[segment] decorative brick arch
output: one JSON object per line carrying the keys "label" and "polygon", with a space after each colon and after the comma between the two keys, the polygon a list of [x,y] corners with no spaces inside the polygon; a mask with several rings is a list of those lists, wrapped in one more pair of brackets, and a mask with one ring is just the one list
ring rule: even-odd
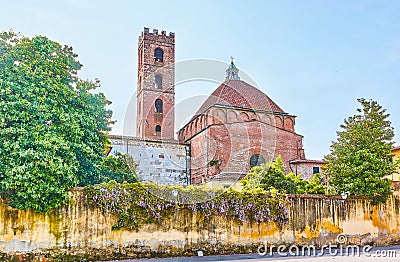
{"label": "decorative brick arch", "polygon": [[199,118],[198,116],[195,120],[194,129],[194,133],[196,133],[200,130],[199,123]]}
{"label": "decorative brick arch", "polygon": [[227,122],[230,123],[234,123],[238,121],[238,117],[236,111],[232,110],[228,110],[227,115]]}
{"label": "decorative brick arch", "polygon": [[269,114],[260,114],[261,121],[266,124],[270,125],[274,125],[274,121],[273,117]]}
{"label": "decorative brick arch", "polygon": [[200,126],[200,130],[204,129],[205,126],[204,115],[202,115],[199,117],[200,121],[199,119]]}
{"label": "decorative brick arch", "polygon": [[294,119],[291,117],[285,117],[284,126],[285,124],[284,129],[292,132],[294,131]]}
{"label": "decorative brick arch", "polygon": [[190,136],[193,136],[194,134],[194,124],[193,120],[190,124]]}
{"label": "decorative brick arch", "polygon": [[213,123],[218,124],[227,122],[226,121],[226,115],[224,110],[220,109],[216,109],[212,111],[213,121]]}
{"label": "decorative brick arch", "polygon": [[244,112],[241,112],[240,115],[243,122],[248,122],[250,119],[248,114]]}
{"label": "decorative brick arch", "polygon": [[189,137],[189,133],[188,126],[186,126],[183,131],[184,138],[185,136],[186,138]]}
{"label": "decorative brick arch", "polygon": [[250,112],[248,113],[249,117],[250,122],[251,121],[256,120],[254,121],[258,120],[257,114],[254,112]]}
{"label": "decorative brick arch", "polygon": [[283,120],[281,116],[279,116],[275,115],[275,126],[279,128],[283,128]]}

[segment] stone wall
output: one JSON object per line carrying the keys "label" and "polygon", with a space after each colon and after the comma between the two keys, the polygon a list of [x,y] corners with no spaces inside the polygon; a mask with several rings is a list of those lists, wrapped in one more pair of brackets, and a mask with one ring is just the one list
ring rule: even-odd
{"label": "stone wall", "polygon": [[71,202],[63,208],[48,214],[39,214],[29,211],[23,211],[10,208],[4,202],[0,202],[0,223],[3,225],[0,230],[0,253],[30,253],[23,256],[30,257],[30,261],[41,256],[50,256],[60,259],[73,258],[101,259],[188,255],[196,255],[198,250],[202,250],[205,255],[214,254],[224,254],[244,252],[256,252],[258,246],[265,242],[276,244],[310,244],[321,245],[334,242],[339,233],[345,234],[350,243],[362,245],[368,244],[385,245],[400,242],[400,200],[392,197],[384,204],[375,207],[370,200],[365,198],[349,199],[344,201],[337,197],[297,195],[287,198],[290,214],[290,223],[282,229],[271,223],[253,223],[239,224],[224,218],[213,218],[208,222],[204,222],[200,216],[192,215],[178,208],[169,219],[158,225],[145,225],[138,232],[125,230],[111,230],[112,226],[117,222],[117,217],[109,214],[103,214],[100,210],[89,205],[82,191],[74,191],[70,194]]}
{"label": "stone wall", "polygon": [[144,181],[151,181],[157,184],[177,184],[186,185],[189,181],[188,173],[189,159],[187,150],[189,150],[188,145],[179,143],[176,141],[165,141],[147,140],[135,137],[119,136],[111,135],[110,139],[112,143],[112,147],[111,154],[118,152],[131,155],[137,164],[136,171],[139,178]]}

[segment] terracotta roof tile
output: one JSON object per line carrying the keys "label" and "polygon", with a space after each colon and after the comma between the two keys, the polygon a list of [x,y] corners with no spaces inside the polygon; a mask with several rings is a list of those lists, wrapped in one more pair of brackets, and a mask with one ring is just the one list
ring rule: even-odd
{"label": "terracotta roof tile", "polygon": [[203,112],[213,105],[225,105],[235,107],[252,109],[277,112],[280,113],[284,113],[284,111],[265,94],[261,91],[255,87],[243,81],[239,80],[227,80],[218,87],[206,100],[199,109],[194,116],[195,117]]}
{"label": "terracotta roof tile", "polygon": [[296,160],[290,161],[291,164],[295,164],[308,163],[321,164],[325,164],[325,162],[321,160],[317,160],[305,159],[298,159],[300,160]]}

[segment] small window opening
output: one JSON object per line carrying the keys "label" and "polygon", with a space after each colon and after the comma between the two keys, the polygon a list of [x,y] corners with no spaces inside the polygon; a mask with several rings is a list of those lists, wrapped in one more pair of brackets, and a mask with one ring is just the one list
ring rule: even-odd
{"label": "small window opening", "polygon": [[162,113],[163,111],[163,103],[161,99],[156,99],[155,104],[155,112],[158,113]]}
{"label": "small window opening", "polygon": [[164,53],[162,49],[160,48],[156,48],[154,52],[154,60],[157,62],[163,62],[163,53]]}

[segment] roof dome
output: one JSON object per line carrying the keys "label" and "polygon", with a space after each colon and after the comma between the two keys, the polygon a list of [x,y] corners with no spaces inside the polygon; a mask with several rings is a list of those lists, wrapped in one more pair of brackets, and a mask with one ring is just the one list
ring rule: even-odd
{"label": "roof dome", "polygon": [[265,94],[261,91],[255,87],[241,80],[226,80],[210,95],[197,111],[194,117],[195,117],[202,113],[210,107],[216,105],[232,106],[233,107],[250,109],[276,112],[281,113],[285,112]]}

